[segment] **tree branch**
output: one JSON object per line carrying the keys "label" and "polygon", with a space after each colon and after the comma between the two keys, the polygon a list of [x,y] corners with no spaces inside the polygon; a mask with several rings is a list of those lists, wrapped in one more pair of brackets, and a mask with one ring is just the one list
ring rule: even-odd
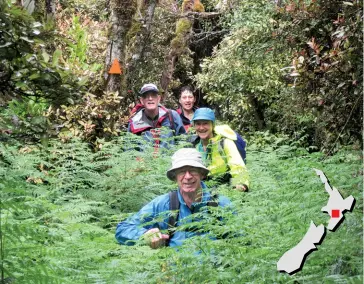
{"label": "tree branch", "polygon": [[169,14],[166,18],[176,19],[181,18],[200,19],[212,19],[218,17],[224,13],[218,12],[192,12],[192,11],[190,12],[183,13],[181,14],[169,13]]}
{"label": "tree branch", "polygon": [[219,12],[189,12],[179,15],[179,17],[188,17],[196,19],[205,18],[203,19],[210,18],[214,18],[218,17],[223,14]]}
{"label": "tree branch", "polygon": [[223,30],[219,31],[212,31],[201,33],[194,33],[191,37],[191,41],[190,39],[191,44],[193,44],[197,43],[201,41],[203,41],[209,38],[209,37],[218,36],[224,35],[229,33],[229,30]]}

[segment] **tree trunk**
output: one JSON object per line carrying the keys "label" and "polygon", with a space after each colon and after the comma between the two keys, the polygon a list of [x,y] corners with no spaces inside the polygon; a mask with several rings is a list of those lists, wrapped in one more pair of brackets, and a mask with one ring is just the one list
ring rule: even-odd
{"label": "tree trunk", "polygon": [[176,62],[178,57],[178,54],[174,51],[176,50],[171,49],[166,58],[166,66],[164,69],[160,82],[161,88],[166,92],[168,88],[169,84],[172,79],[173,74],[175,67]]}
{"label": "tree trunk", "polygon": [[125,76],[117,74],[107,74],[114,59],[118,60],[122,68],[125,67],[125,55],[126,37],[127,33],[131,26],[132,20],[136,10],[136,1],[130,0],[111,0],[110,2],[111,10],[111,23],[112,25],[110,33],[108,46],[107,49],[105,65],[106,65],[106,72],[105,76],[106,80],[106,91],[117,92],[122,93],[122,86],[126,86]]}
{"label": "tree trunk", "polygon": [[259,103],[259,102],[256,97],[252,94],[248,94],[248,99],[250,104],[252,108],[253,113],[258,127],[258,130],[262,130],[264,129],[266,125],[264,115],[262,108]]}
{"label": "tree trunk", "polygon": [[192,29],[194,19],[186,16],[188,12],[193,12],[195,0],[184,0],[182,7],[182,17],[177,21],[176,26],[176,36],[171,42],[170,50],[168,54],[165,59],[165,66],[160,80],[160,84],[163,91],[167,94],[167,90],[171,80],[172,80],[174,69],[175,71],[175,65],[177,61],[179,56],[188,50],[188,43]]}
{"label": "tree trunk", "polygon": [[142,31],[138,40],[141,43],[139,47],[139,57],[141,61],[144,57],[144,53],[145,49],[149,42],[151,30],[152,22],[153,22],[154,12],[157,4],[157,0],[150,0],[148,5],[146,14],[144,22],[145,22],[145,27]]}
{"label": "tree trunk", "polygon": [[132,53],[130,61],[126,64],[128,65],[127,72],[127,88],[132,90],[136,83],[133,74],[138,67],[139,63],[143,61],[145,53],[148,48],[150,44],[150,37],[153,20],[155,9],[157,5],[158,0],[151,0],[147,3],[148,5],[146,9],[144,9],[144,3],[138,8],[139,12],[144,13],[140,15],[146,14],[143,17],[141,30],[136,36],[136,38],[132,45],[136,48],[130,52]]}

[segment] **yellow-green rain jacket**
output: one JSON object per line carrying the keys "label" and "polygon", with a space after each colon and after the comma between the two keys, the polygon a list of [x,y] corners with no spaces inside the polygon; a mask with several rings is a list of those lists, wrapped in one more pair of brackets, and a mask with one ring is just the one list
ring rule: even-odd
{"label": "yellow-green rain jacket", "polygon": [[[214,127],[214,137],[210,139],[210,140],[205,152],[201,140],[196,146],[197,150],[201,153],[206,166],[210,169],[209,177],[213,179],[215,177],[222,176],[226,173],[230,173],[231,177],[230,184],[233,186],[246,184],[249,188],[249,175],[245,164],[233,140],[237,140],[236,133],[227,125],[220,125]],[[224,141],[220,140],[224,139]]]}

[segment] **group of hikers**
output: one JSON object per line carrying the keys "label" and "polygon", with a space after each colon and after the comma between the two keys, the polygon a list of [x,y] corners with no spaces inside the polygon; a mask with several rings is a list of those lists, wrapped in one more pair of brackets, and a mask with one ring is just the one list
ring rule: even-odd
{"label": "group of hikers", "polygon": [[[167,177],[178,184],[178,190],[159,196],[146,205],[137,213],[117,225],[116,232],[116,239],[121,244],[132,245],[138,240],[143,239],[152,249],[167,245],[172,247],[181,245],[185,239],[201,233],[194,231],[174,230],[185,223],[193,222],[190,215],[199,212],[207,215],[209,206],[229,207],[231,203],[228,198],[221,195],[215,195],[206,185],[203,180],[212,181],[214,185],[228,184],[232,188],[239,191],[249,191],[249,175],[246,167],[245,154],[245,142],[242,137],[226,125],[216,125],[215,113],[212,109],[204,107],[199,108],[195,106],[196,98],[191,88],[187,87],[182,88],[179,97],[180,108],[176,111],[168,109],[160,104],[161,96],[156,84],[147,83],[141,88],[139,94],[140,103],[133,109],[128,126],[128,131],[141,136],[156,148],[168,148],[175,143],[174,136],[184,135],[188,136],[191,143],[190,147],[177,150],[172,157],[172,166],[167,172]],[[178,210],[176,217],[171,217],[170,211]]]}

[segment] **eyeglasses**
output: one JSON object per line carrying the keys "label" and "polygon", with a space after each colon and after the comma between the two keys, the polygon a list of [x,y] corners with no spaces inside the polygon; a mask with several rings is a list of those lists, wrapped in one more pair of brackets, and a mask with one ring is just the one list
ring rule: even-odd
{"label": "eyeglasses", "polygon": [[176,170],[176,175],[179,176],[185,176],[188,171],[190,175],[195,176],[199,175],[200,173],[200,171],[199,170],[194,168],[190,169],[187,168],[184,168]]}
{"label": "eyeglasses", "polygon": [[145,99],[150,97],[153,98],[157,98],[159,94],[154,92],[148,92],[146,93],[141,95],[141,98]]}

